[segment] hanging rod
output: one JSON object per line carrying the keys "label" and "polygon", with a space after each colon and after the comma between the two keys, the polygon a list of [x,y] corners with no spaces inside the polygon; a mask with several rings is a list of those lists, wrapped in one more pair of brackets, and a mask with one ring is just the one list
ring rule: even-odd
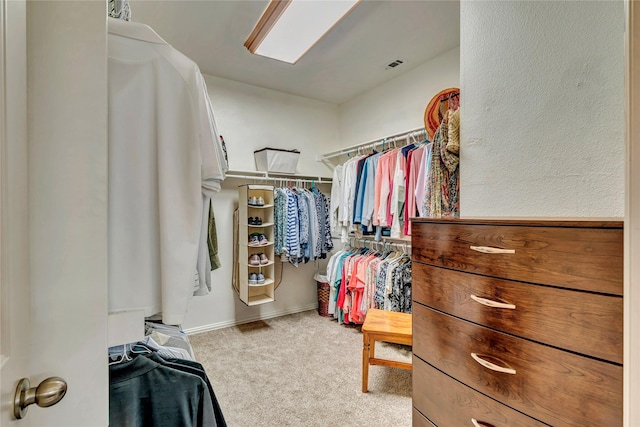
{"label": "hanging rod", "polygon": [[[366,246],[368,244],[375,248],[388,246],[395,247],[399,249],[408,254],[412,253],[411,252],[411,245],[409,240],[401,239],[395,239],[387,238],[390,240],[384,240],[378,241],[361,237],[349,236],[349,243],[352,247],[356,246],[355,243],[359,242]],[[350,243],[353,242],[353,244]]]}
{"label": "hanging rod", "polygon": [[258,171],[234,171],[230,170],[225,174],[226,178],[242,179],[249,180],[258,180],[281,181],[283,182],[290,181],[321,184],[328,184],[332,183],[332,178],[312,175],[286,174],[280,174],[272,172]]}
{"label": "hanging rod", "polygon": [[410,138],[414,138],[419,137],[426,138],[426,132],[423,127],[408,131],[402,132],[382,139],[378,139],[355,145],[339,150],[333,151],[316,158],[317,161],[324,161],[332,158],[359,151],[360,150],[373,148],[379,145],[386,144],[393,144],[399,142],[403,142],[403,145],[408,144]]}

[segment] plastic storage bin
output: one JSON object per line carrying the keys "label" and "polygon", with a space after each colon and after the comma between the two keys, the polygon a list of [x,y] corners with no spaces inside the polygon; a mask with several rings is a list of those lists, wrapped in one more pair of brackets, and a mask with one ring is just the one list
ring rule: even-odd
{"label": "plastic storage bin", "polygon": [[300,153],[298,150],[288,150],[273,148],[264,148],[254,152],[255,161],[257,170],[261,171],[292,174],[296,173],[296,168]]}

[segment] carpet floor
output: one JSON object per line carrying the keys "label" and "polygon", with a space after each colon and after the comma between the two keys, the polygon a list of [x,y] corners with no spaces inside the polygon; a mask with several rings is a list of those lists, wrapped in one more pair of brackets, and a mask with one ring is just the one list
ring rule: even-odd
{"label": "carpet floor", "polygon": [[[327,425],[409,427],[411,423],[411,371],[372,365],[369,370],[369,393],[361,393],[362,334],[359,327],[340,325],[333,319],[320,317],[315,310],[281,317],[193,335],[190,339],[197,361],[203,365],[212,384],[229,427],[268,427],[283,426],[310,427]],[[411,351],[409,347],[377,342],[375,356],[405,361],[411,361]]]}

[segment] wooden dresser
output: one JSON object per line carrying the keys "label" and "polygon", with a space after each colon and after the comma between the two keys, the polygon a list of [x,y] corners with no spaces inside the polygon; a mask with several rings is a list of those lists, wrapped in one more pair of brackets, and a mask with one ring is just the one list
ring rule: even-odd
{"label": "wooden dresser", "polygon": [[535,219],[414,219],[412,228],[413,292],[413,426],[459,427],[580,426],[622,426],[623,359],[623,221]]}

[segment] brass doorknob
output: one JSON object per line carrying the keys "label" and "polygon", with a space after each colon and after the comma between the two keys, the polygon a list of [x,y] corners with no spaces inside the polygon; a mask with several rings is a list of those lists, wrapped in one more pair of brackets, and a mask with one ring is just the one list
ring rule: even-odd
{"label": "brass doorknob", "polygon": [[34,403],[41,407],[49,407],[59,402],[65,396],[67,389],[67,385],[66,381],[59,377],[51,377],[44,380],[36,387],[31,388],[29,378],[22,378],[18,383],[14,397],[14,415],[16,419],[23,419],[27,412],[28,406]]}

